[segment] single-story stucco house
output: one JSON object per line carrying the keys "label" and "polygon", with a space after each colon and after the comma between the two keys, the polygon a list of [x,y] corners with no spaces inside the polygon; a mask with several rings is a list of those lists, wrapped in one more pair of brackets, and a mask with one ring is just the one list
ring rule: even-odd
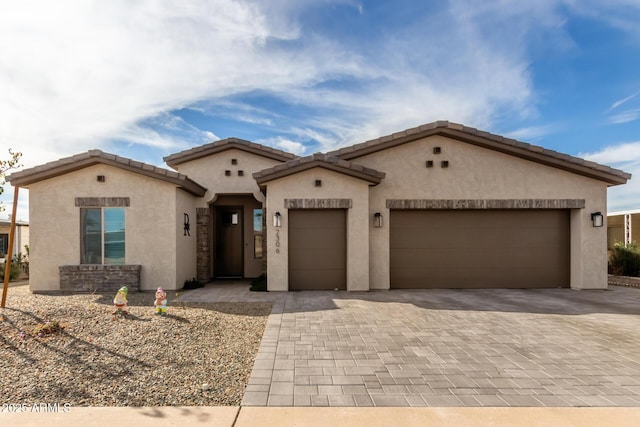
{"label": "single-story stucco house", "polygon": [[29,188],[31,239],[30,288],[34,291],[109,289],[124,284],[145,290],[181,288],[192,277],[204,282],[220,278],[254,278],[266,272],[269,291],[316,289],[379,290],[398,288],[519,288],[570,287],[574,289],[603,289],[607,287],[607,187],[626,183],[631,174],[595,163],[450,122],[438,121],[335,151],[303,157],[239,139],[228,138],[170,155],[163,159],[176,172],[95,150],[17,172],[7,178],[13,185]]}
{"label": "single-story stucco house", "polygon": [[18,255],[19,253],[25,256],[27,255],[25,246],[29,246],[29,222],[17,220],[15,223],[15,233],[13,250],[9,251],[9,239],[11,224],[10,218],[5,220],[0,220],[0,258],[5,259],[10,252],[12,257]]}
{"label": "single-story stucco house", "polygon": [[636,210],[631,210],[612,212],[608,213],[607,218],[608,249],[612,249],[615,243],[629,244],[640,241],[640,209],[634,209]]}

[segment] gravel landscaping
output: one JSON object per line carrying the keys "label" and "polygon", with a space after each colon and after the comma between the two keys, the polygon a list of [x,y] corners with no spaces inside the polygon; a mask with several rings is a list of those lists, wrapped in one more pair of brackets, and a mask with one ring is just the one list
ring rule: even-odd
{"label": "gravel landscaping", "polygon": [[271,307],[269,303],[174,303],[176,292],[168,292],[169,308],[167,317],[154,315],[154,293],[129,293],[129,315],[112,315],[114,294],[43,295],[33,294],[24,285],[10,287],[5,308],[0,310],[0,393],[2,403],[13,404],[55,403],[76,406],[146,406],[239,405],[249,378]]}

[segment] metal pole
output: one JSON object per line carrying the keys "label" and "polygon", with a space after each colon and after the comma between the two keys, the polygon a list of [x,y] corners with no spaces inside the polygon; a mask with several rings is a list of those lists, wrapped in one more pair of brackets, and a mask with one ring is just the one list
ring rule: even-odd
{"label": "metal pole", "polygon": [[11,262],[13,251],[15,232],[16,219],[18,200],[18,193],[19,187],[15,185],[14,190],[14,196],[11,221],[9,241],[7,257],[5,261],[4,284],[2,298],[0,305],[1,308],[5,308],[5,306],[11,270]]}

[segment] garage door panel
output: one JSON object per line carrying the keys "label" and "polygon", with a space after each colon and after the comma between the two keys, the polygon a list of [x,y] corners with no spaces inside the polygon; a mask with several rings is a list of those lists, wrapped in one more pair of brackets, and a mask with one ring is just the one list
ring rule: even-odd
{"label": "garage door panel", "polygon": [[[428,283],[430,288],[550,288],[565,287],[565,283],[561,280],[550,278],[534,269],[523,269],[514,275],[491,277],[487,274],[491,272],[481,269],[458,269],[453,272],[449,269],[444,269],[440,270],[433,270],[430,275]],[[405,270],[398,276],[398,280],[402,280],[403,284],[403,288],[410,288],[421,289],[426,288],[423,273],[419,270]]]}
{"label": "garage door panel", "polygon": [[342,251],[333,249],[319,249],[301,250],[299,249],[289,255],[290,263],[298,269],[329,269],[335,266],[343,264],[344,259],[346,254]]}
{"label": "garage door panel", "polygon": [[304,270],[290,270],[290,282],[302,284],[305,286],[293,288],[292,290],[329,290],[338,289],[342,290],[346,289],[344,282],[344,270],[340,269],[308,269]]}
{"label": "garage door panel", "polygon": [[331,228],[317,228],[313,229],[304,229],[290,230],[290,237],[289,242],[296,248],[319,248],[323,249],[340,247],[345,238],[345,229]]}
{"label": "garage door panel", "polygon": [[346,289],[346,211],[337,209],[305,210],[289,210],[289,235],[288,239],[289,247],[289,290],[315,290]]}
{"label": "garage door panel", "polygon": [[[454,269],[460,268],[461,265],[474,268],[488,265],[482,260],[477,257],[472,249],[467,248],[463,250],[453,249],[442,249],[429,252],[429,263],[432,269],[435,267],[439,268]],[[396,250],[394,253],[394,267],[401,269],[423,269],[422,265],[424,261],[425,254],[421,251],[411,250]],[[499,267],[497,264],[493,267]]]}
{"label": "garage door panel", "polygon": [[345,211],[340,209],[295,209],[293,210],[289,210],[289,228],[300,228],[306,230],[316,228],[333,228],[344,229],[344,223],[340,220],[344,218]]}
{"label": "garage door panel", "polygon": [[484,287],[550,287],[569,286],[569,216],[567,210],[529,210],[482,211],[470,210],[466,211],[392,211],[390,216],[391,288]]}
{"label": "garage door panel", "polygon": [[559,269],[568,262],[568,254],[555,248],[532,248],[526,251],[519,250],[510,254],[504,247],[498,248],[505,253],[498,253],[493,257],[479,257],[475,248],[439,248],[428,253],[411,249],[394,249],[394,266],[402,268],[412,268],[425,262],[425,256],[430,257],[429,262],[432,267],[458,268],[462,265],[472,267],[492,268],[496,269],[506,268],[505,263],[510,262],[520,266],[527,265],[544,259],[546,264]]}
{"label": "garage door panel", "polygon": [[419,229],[413,230],[403,229],[394,234],[392,238],[396,248],[418,249],[425,248],[456,248],[460,246],[460,241],[464,241],[468,248],[491,248],[502,249],[522,247],[521,239],[527,239],[528,247],[539,248],[556,248],[558,241],[557,228],[539,229],[526,227],[522,229],[509,232],[499,229],[478,230],[474,229],[445,229],[437,230]]}

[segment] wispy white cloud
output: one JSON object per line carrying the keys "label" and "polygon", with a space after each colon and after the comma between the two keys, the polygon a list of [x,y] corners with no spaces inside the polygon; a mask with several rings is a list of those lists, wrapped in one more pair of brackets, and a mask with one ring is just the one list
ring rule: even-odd
{"label": "wispy white cloud", "polygon": [[570,7],[573,12],[599,21],[604,22],[613,27],[619,29],[636,38],[636,42],[640,37],[640,28],[637,24],[640,20],[640,8],[637,0],[608,0],[606,3],[599,0],[565,0],[561,2]]}
{"label": "wispy white cloud", "polygon": [[613,187],[608,190],[608,211],[618,211],[638,208],[640,201],[638,197],[640,193],[640,141],[625,143],[615,144],[593,153],[580,153],[579,156],[589,160],[623,170],[632,174],[632,179],[627,184]]}
{"label": "wispy white cloud", "polygon": [[610,164],[632,164],[640,162],[640,141],[634,141],[636,142],[622,143],[608,146],[599,151],[591,153],[578,153],[579,156],[599,163]]}
{"label": "wispy white cloud", "polygon": [[640,95],[640,90],[626,97],[613,102],[609,109],[607,111],[608,115],[607,119],[607,123],[612,124],[622,124],[632,122],[640,119],[640,108],[628,108],[625,110],[617,112],[613,112],[621,106],[628,103],[636,98]]}
{"label": "wispy white cloud", "polygon": [[[349,7],[364,19],[373,6],[356,0],[276,0],[265,2],[254,0],[149,0],[133,1],[62,0],[55,2],[24,0],[0,5],[0,153],[10,146],[25,152],[24,165],[31,166],[92,148],[142,147],[160,160],[163,154],[218,138],[218,128],[197,129],[169,112],[191,108],[217,118],[225,118],[267,129],[276,136],[260,140],[297,153],[325,151],[438,119],[447,119],[490,130],[496,125],[537,117],[538,98],[529,67],[537,49],[572,49],[572,38],[566,33],[564,7],[586,14],[591,13],[581,2],[569,0],[542,0],[534,2],[482,2],[455,0],[432,7],[395,28],[373,28],[366,38],[339,38],[329,30],[309,29],[304,25],[326,8]],[[554,131],[554,125],[525,126],[511,133],[523,139],[535,138]],[[256,94],[267,96],[290,108],[290,115],[251,101]],[[623,29],[628,21],[624,14],[616,14],[611,24]],[[586,0],[594,10],[603,10],[595,0]],[[613,0],[630,9],[632,1]],[[616,120],[634,117],[632,111]],[[614,105],[617,109],[631,98]]]}
{"label": "wispy white cloud", "polygon": [[635,109],[631,109],[609,116],[607,120],[609,124],[621,124],[631,122],[640,119],[640,108]]}
{"label": "wispy white cloud", "polygon": [[616,101],[610,106],[609,111],[616,109],[618,107],[640,95],[640,90],[631,95],[624,98]]}
{"label": "wispy white cloud", "polygon": [[[532,15],[524,6],[505,6],[470,14],[467,2],[455,2],[427,25],[417,21],[403,29],[395,30],[370,52],[326,33],[306,32],[300,20],[305,10],[323,7],[312,1],[301,2],[284,0],[269,3],[225,0],[190,0],[177,3],[166,1],[79,1],[44,2],[26,0],[3,7],[0,14],[0,51],[4,52],[0,70],[0,142],[25,148],[25,164],[32,165],[121,139],[133,144],[168,150],[183,143],[172,129],[155,126],[150,118],[162,117],[166,112],[195,105],[228,105],[228,97],[262,91],[294,105],[319,109],[319,115],[307,118],[309,122],[288,124],[258,110],[226,109],[235,120],[269,127],[280,126],[284,135],[304,134],[309,139],[300,141],[330,148],[443,117],[477,126],[488,126],[502,108],[527,116],[532,109],[533,93],[527,67],[525,35],[504,38],[515,41],[505,47],[503,41],[483,36],[496,18],[517,16],[521,25],[509,24],[509,31],[517,31],[553,14],[540,12]],[[362,82],[358,89],[320,84],[343,79]],[[359,2],[333,1],[368,13]],[[551,8],[535,6],[535,11]]]}
{"label": "wispy white cloud", "polygon": [[167,151],[177,151],[193,145],[200,145],[220,139],[212,131],[204,131],[197,128],[176,115],[168,113],[162,113],[143,121],[126,127],[110,136],[112,140],[126,141],[130,144],[136,144],[153,148],[157,148]]}
{"label": "wispy white cloud", "polygon": [[275,147],[287,152],[299,155],[303,155],[307,154],[307,146],[299,142],[295,141],[282,137],[272,137],[274,138],[257,139],[256,142],[263,145]]}
{"label": "wispy white cloud", "polygon": [[503,132],[504,136],[519,140],[526,141],[532,141],[538,139],[542,137],[559,131],[563,126],[556,124],[549,124],[547,125],[533,126],[520,128],[511,131]]}
{"label": "wispy white cloud", "polygon": [[[25,148],[25,163],[31,166],[46,159],[42,157],[51,153],[56,157],[91,148],[117,137],[130,137],[132,143],[159,146],[171,145],[167,140],[152,141],[154,136],[139,129],[141,121],[200,100],[249,91],[264,87],[277,90],[321,80],[321,75],[342,72],[358,73],[359,66],[333,43],[310,43],[309,50],[318,49],[318,54],[297,56],[298,52],[290,52],[275,42],[286,43],[300,36],[299,29],[269,16],[255,4],[228,0],[171,2],[144,1],[133,3],[125,1],[94,2],[84,1],[39,2],[26,0],[5,5],[0,12],[0,50],[4,53],[0,66],[0,140],[2,144]],[[47,145],[55,150],[40,150]],[[332,57],[344,61],[329,61]]]}

